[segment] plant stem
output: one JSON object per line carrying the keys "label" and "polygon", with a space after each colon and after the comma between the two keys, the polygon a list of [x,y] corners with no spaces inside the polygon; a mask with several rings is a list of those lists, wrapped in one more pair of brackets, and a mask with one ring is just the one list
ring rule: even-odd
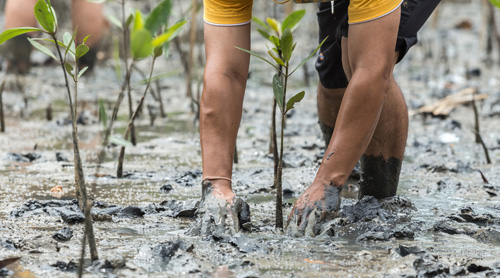
{"label": "plant stem", "polygon": [[[131,118],[130,118],[128,126],[124,134],[123,138],[126,139],[129,135],[132,129],[134,121],[143,104],[145,97],[150,86],[152,76],[154,67],[155,61],[157,57],[153,57],[153,60],[151,64],[150,72],[148,81],[146,87],[138,105],[134,113],[133,113]],[[117,177],[120,178],[123,176],[123,163],[125,151],[125,147],[121,147],[118,162],[117,173]]]}
{"label": "plant stem", "polygon": [[[50,34],[53,38],[59,56],[61,67],[64,73],[65,85],[67,90],[71,113],[72,121],[72,133],[74,157],[75,179],[75,183],[77,198],[80,204],[80,208],[84,211],[85,219],[85,223],[91,256],[92,261],[98,260],[98,255],[95,240],[90,210],[87,206],[87,195],[83,170],[78,144],[78,135],[76,119],[77,93],[77,82],[75,79],[75,102],[73,105],[67,74],[64,65],[64,60],[61,54],[60,48],[55,34]],[[75,76],[78,76],[78,68],[76,64],[75,71]]]}
{"label": "plant stem", "polygon": [[282,178],[283,166],[284,136],[284,132],[286,113],[286,95],[288,76],[288,61],[285,67],[284,83],[283,100],[282,99],[283,106],[281,112],[281,123],[280,146],[280,151],[276,182],[276,228],[283,230],[283,222],[282,199]]}
{"label": "plant stem", "polygon": [[472,97],[472,104],[474,113],[475,121],[475,127],[474,131],[476,138],[476,143],[480,143],[482,147],[486,158],[487,164],[491,164],[491,160],[489,154],[489,152],[484,142],[480,133],[479,122],[479,117],[477,108],[475,100],[475,97],[477,90],[475,90]]}
{"label": "plant stem", "polygon": [[3,93],[5,85],[5,79],[3,79],[1,84],[0,87],[0,132],[5,132],[5,124],[3,106]]}
{"label": "plant stem", "polygon": [[86,237],[86,232],[87,234],[86,227],[85,225],[84,228],[84,233],[82,241],[81,251],[81,255],[79,264],[78,269],[78,276],[79,278],[83,277],[83,269],[85,253]]}

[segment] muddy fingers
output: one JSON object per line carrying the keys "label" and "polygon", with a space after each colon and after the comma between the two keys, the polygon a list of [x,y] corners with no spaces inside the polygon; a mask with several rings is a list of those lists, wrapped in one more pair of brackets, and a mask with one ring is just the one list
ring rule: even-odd
{"label": "muddy fingers", "polygon": [[300,196],[293,208],[288,220],[287,228],[286,229],[288,235],[296,237],[306,235],[306,236],[315,237],[321,233],[322,226],[324,223],[337,217],[340,207],[340,193],[342,189],[341,187],[328,186],[320,188],[321,187],[312,188],[311,186]]}

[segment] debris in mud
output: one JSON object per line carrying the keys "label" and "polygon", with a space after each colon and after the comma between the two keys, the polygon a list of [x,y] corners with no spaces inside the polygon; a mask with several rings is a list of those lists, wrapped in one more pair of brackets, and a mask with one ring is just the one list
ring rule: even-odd
{"label": "debris in mud", "polygon": [[40,158],[41,156],[42,155],[32,152],[24,154],[14,153],[8,153],[9,159],[16,162],[32,162],[35,160]]}
{"label": "debris in mud", "polygon": [[36,215],[43,214],[47,214],[54,217],[60,216],[65,223],[71,224],[80,223],[84,221],[84,216],[80,209],[79,209],[77,200],[76,199],[67,201],[63,200],[55,200],[43,201],[31,200],[27,202],[20,207],[10,212],[12,217],[19,217]]}
{"label": "debris in mud", "polygon": [[424,250],[422,250],[416,246],[409,246],[399,245],[399,247],[395,249],[396,253],[397,253],[402,257],[409,256],[407,255],[413,254],[418,256],[423,255],[427,252]]}
{"label": "debris in mud", "polygon": [[79,211],[79,210],[62,207],[63,208],[59,208],[59,213],[61,217],[65,223],[70,224],[83,223],[85,219],[83,212]]}
{"label": "debris in mud", "polygon": [[178,240],[166,242],[155,245],[144,245],[139,249],[138,254],[135,258],[136,263],[149,271],[158,272],[162,271],[168,268],[180,270],[184,273],[194,273],[199,272],[200,266],[196,263],[196,259],[192,256],[188,254],[193,251],[194,246],[178,239]]}
{"label": "debris in mud", "polygon": [[432,255],[427,253],[414,260],[413,265],[417,273],[417,277],[434,277],[439,275],[448,273],[450,268],[447,268],[437,259]]}
{"label": "debris in mud", "polygon": [[196,179],[202,176],[202,171],[200,170],[193,170],[191,171],[187,171],[180,175],[181,176],[177,178],[176,177],[175,182],[182,186],[193,186],[197,184]]}
{"label": "debris in mud", "polygon": [[113,255],[105,259],[101,259],[93,262],[92,267],[92,268],[100,270],[112,270],[120,268],[124,266],[125,266],[125,260],[122,256],[118,255]]}
{"label": "debris in mud", "polygon": [[58,241],[63,242],[69,241],[72,237],[73,235],[73,231],[72,229],[68,227],[65,227],[55,233],[52,237],[53,238]]}
{"label": "debris in mud", "polygon": [[12,240],[8,239],[3,239],[5,240],[0,240],[0,247],[4,248],[8,250],[15,250],[17,249],[15,244]]}
{"label": "debris in mud", "polygon": [[71,260],[67,263],[63,261],[57,261],[56,263],[49,265],[56,268],[64,272],[73,272],[77,270],[78,269],[78,265],[76,263]]}
{"label": "debris in mud", "polygon": [[374,241],[386,241],[393,237],[395,235],[390,230],[381,226],[375,226],[374,228],[369,231],[364,233],[357,238],[356,241],[358,242],[371,240]]}
{"label": "debris in mud", "polygon": [[237,248],[240,252],[245,253],[249,253],[259,251],[266,253],[268,250],[267,246],[266,246],[262,244],[256,240],[254,240],[243,234],[237,234],[229,239],[229,243],[230,243]]}

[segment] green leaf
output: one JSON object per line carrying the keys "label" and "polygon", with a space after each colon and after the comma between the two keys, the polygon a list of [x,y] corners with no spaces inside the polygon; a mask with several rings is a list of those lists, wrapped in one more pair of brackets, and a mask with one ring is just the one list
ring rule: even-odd
{"label": "green leaf", "polygon": [[284,20],[281,27],[282,33],[287,28],[293,31],[298,22],[304,17],[306,11],[304,10],[298,10],[289,14]]}
{"label": "green leaf", "polygon": [[152,37],[149,31],[143,28],[138,30],[134,29],[131,33],[131,43],[130,41],[132,56],[135,59],[141,59],[149,56],[153,53]]}
{"label": "green leaf", "polygon": [[69,63],[67,62],[64,64],[66,72],[72,76],[74,79],[74,77],[73,73],[72,73],[74,69],[72,65]]}
{"label": "green leaf", "polygon": [[261,36],[267,40],[269,40],[270,34],[264,30],[260,29],[257,29],[257,30]]}
{"label": "green leaf", "polygon": [[162,26],[166,26],[168,23],[169,17],[171,13],[172,5],[171,0],[163,0],[154,8],[146,19],[144,27],[149,30],[152,34],[156,34],[160,30]]}
{"label": "green leaf", "polygon": [[38,0],[36,4],[35,3],[34,12],[35,16],[38,22],[43,29],[52,34],[54,34],[56,30],[56,22],[55,15],[52,10],[51,12],[51,7],[43,0]]}
{"label": "green leaf", "polygon": [[282,59],[278,57],[273,54],[272,50],[269,50],[268,53],[279,65],[284,66],[285,66],[284,62],[281,60]]}
{"label": "green leaf", "polygon": [[115,25],[121,29],[123,28],[122,23],[118,18],[111,14],[108,14],[107,16],[110,22]]}
{"label": "green leaf", "polygon": [[132,13],[127,19],[125,23],[125,27],[128,28],[134,20],[134,16]]}
{"label": "green leaf", "polygon": [[99,108],[99,118],[101,121],[103,125],[104,129],[106,129],[108,124],[108,118],[105,107],[104,101],[101,99],[100,98],[98,102]]}
{"label": "green leaf", "polygon": [[[52,39],[37,38],[33,38],[32,40],[37,41],[43,41],[50,42],[54,44],[55,44],[55,41]],[[66,45],[62,42],[58,40],[57,42],[59,46],[60,46],[66,49]],[[72,52],[71,49],[68,53],[74,57],[74,52]]]}
{"label": "green leaf", "polygon": [[134,23],[133,30],[139,30],[144,28],[144,21],[142,13],[138,10],[136,10],[134,18]]}
{"label": "green leaf", "polygon": [[328,35],[316,48],[313,52],[300,63],[288,76],[292,75],[297,69],[301,67],[309,60],[314,56],[315,56],[318,51],[323,44],[328,38]]}
{"label": "green leaf", "polygon": [[109,141],[114,144],[119,146],[126,147],[132,147],[133,145],[130,141],[126,140],[121,137],[120,137],[113,135],[114,136],[110,136]]}
{"label": "green leaf", "polygon": [[272,30],[269,26],[260,19],[254,16],[252,17],[252,21],[253,21],[258,24],[268,32],[271,32]]}
{"label": "green leaf", "polygon": [[51,57],[55,60],[59,62],[59,61],[56,57],[52,52],[52,51],[47,48],[39,43],[32,39],[28,38],[29,42],[37,49],[41,52]]}
{"label": "green leaf", "polygon": [[236,46],[233,46],[236,48],[243,51],[248,53],[255,57],[256,57],[266,62],[272,66],[277,70],[279,70],[279,68],[274,64],[270,61],[266,59],[262,56],[256,53],[249,50],[244,49]]}
{"label": "green leaf", "polygon": [[305,91],[302,91],[300,92],[288,100],[286,107],[285,115],[289,110],[290,110],[294,108],[294,104],[297,103],[298,103],[303,99],[305,95]]}
{"label": "green leaf", "polygon": [[78,45],[76,49],[75,54],[77,58],[82,58],[80,57],[84,56],[87,52],[88,54],[89,48],[88,46],[84,44],[79,44],[81,45]]}
{"label": "green leaf", "polygon": [[278,74],[275,74],[273,78],[273,89],[274,95],[281,112],[283,113],[283,97],[284,93],[283,84]]}
{"label": "green leaf", "polygon": [[273,35],[271,35],[268,39],[275,45],[277,49],[280,49],[280,39],[277,37]]}
{"label": "green leaf", "polygon": [[188,21],[184,20],[177,23],[172,26],[164,33],[153,39],[152,44],[155,47],[160,46],[170,41],[178,35],[180,31],[182,26]]}
{"label": "green leaf", "polygon": [[77,31],[77,28],[75,28],[73,35],[72,35],[67,32],[63,35],[63,39],[65,46],[66,51],[65,52],[64,57],[66,57],[66,56],[69,51],[74,60],[75,58],[75,54],[74,56],[75,50],[75,39]]}
{"label": "green leaf", "polygon": [[14,28],[8,29],[4,31],[0,34],[0,44],[1,44],[10,39],[19,35],[31,32],[42,31],[43,33],[43,30],[38,28],[24,27],[17,27],[19,28]]}
{"label": "green leaf", "polygon": [[88,70],[88,66],[87,66],[83,68],[79,71],[77,78],[77,80],[80,79],[81,76]]}
{"label": "green leaf", "polygon": [[83,39],[82,43],[85,44],[88,39],[91,35],[92,34],[88,35]]}
{"label": "green leaf", "polygon": [[272,29],[273,30],[279,35],[280,33],[280,24],[276,19],[272,18],[267,18],[266,21],[268,24]]}
{"label": "green leaf", "polygon": [[290,59],[292,54],[293,44],[293,37],[290,29],[286,28],[283,32],[280,42],[281,46],[282,56],[285,62],[288,63]]}
{"label": "green leaf", "polygon": [[500,0],[489,0],[491,4],[495,6],[500,9]]}

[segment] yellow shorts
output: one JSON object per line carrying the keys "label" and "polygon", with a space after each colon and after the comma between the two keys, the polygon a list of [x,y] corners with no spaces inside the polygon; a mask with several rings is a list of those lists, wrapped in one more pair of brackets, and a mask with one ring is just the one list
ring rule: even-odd
{"label": "yellow shorts", "polygon": [[361,23],[373,20],[384,16],[390,13],[396,9],[402,4],[402,0],[351,0],[348,9],[348,20],[349,24]]}
{"label": "yellow shorts", "polygon": [[253,0],[204,0],[204,21],[209,24],[215,25],[228,26],[234,26],[246,24],[250,22],[252,17],[252,10]]}

